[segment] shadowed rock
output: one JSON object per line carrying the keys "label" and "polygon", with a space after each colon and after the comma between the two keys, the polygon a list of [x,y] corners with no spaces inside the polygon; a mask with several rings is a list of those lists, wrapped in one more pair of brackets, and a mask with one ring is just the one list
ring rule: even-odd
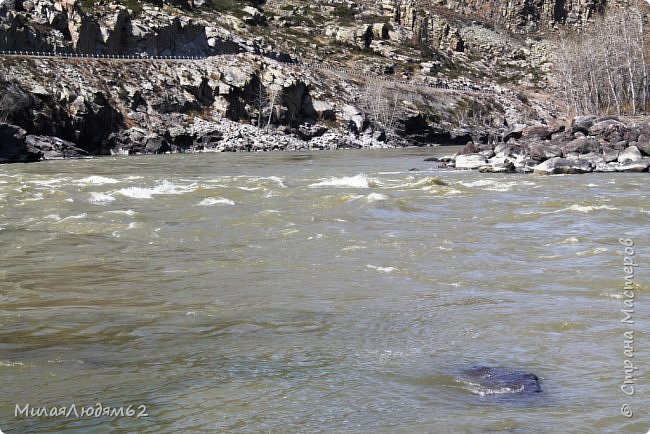
{"label": "shadowed rock", "polygon": [[542,392],[538,377],[534,374],[529,372],[500,367],[476,366],[463,371],[461,376],[457,380],[467,386],[471,392],[483,396],[487,395],[508,394],[525,394],[538,393]]}

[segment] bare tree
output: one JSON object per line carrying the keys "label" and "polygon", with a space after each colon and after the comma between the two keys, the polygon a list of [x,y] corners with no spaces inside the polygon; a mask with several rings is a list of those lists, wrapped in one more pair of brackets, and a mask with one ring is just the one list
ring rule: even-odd
{"label": "bare tree", "polygon": [[257,111],[257,127],[260,128],[262,124],[262,119],[264,110],[269,105],[269,100],[265,88],[260,78],[258,81],[258,85],[254,97],[254,104]]}
{"label": "bare tree", "polygon": [[267,121],[266,129],[268,129],[271,123],[275,108],[279,101],[280,93],[282,89],[280,85],[274,84],[269,85],[269,91],[268,98],[270,107],[269,108],[268,123]]}
{"label": "bare tree", "polygon": [[403,102],[406,98],[397,91],[388,89],[384,83],[369,81],[359,97],[359,105],[369,116],[371,121],[382,128],[389,137],[394,135],[397,122],[403,111]]}
{"label": "bare tree", "polygon": [[634,114],[648,109],[648,56],[646,52],[645,17],[638,0],[624,8],[610,10],[607,14],[599,19],[586,31],[569,36],[565,33],[558,37],[555,66],[556,77],[561,86],[569,114],[601,113]]}

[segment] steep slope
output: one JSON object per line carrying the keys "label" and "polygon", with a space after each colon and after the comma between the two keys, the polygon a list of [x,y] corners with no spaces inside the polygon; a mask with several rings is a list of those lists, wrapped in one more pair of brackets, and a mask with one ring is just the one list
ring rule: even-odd
{"label": "steep slope", "polygon": [[[557,101],[545,95],[552,46],[538,35],[556,24],[582,24],[605,6],[599,2],[491,1],[338,1],[332,0],[259,2],[200,0],[96,2],[92,0],[5,0],[0,6],[0,51],[27,51],[135,56],[142,60],[48,59],[6,55],[0,67],[0,119],[23,127],[28,133],[61,137],[96,155],[112,152],[159,152],[204,149],[252,149],[248,139],[231,148],[223,144],[244,130],[261,136],[282,134],[289,137],[282,148],[424,144],[498,140],[508,125],[524,122],[553,122],[559,112]],[[149,56],[199,56],[204,60],[151,61]],[[319,68],[325,65],[343,69],[335,71]],[[467,92],[477,88],[489,93]]]}

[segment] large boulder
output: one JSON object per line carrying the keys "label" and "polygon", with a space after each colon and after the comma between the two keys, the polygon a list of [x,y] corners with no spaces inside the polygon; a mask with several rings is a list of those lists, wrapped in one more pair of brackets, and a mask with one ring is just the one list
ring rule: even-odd
{"label": "large boulder", "polygon": [[348,105],[343,106],[341,110],[342,114],[342,118],[348,122],[349,129],[358,134],[364,129],[364,125],[365,121],[362,111],[358,108],[354,106],[348,104]]}
{"label": "large boulder", "polygon": [[623,151],[619,153],[618,158],[618,162],[623,163],[633,162],[640,161],[642,158],[641,152],[639,150],[636,146],[630,146]]}
{"label": "large boulder", "polygon": [[515,164],[509,161],[507,162],[498,162],[492,163],[486,166],[479,167],[479,172],[484,173],[510,173],[515,172]]}
{"label": "large boulder", "polygon": [[598,118],[594,115],[588,115],[586,116],[581,116],[575,117],[572,122],[570,133],[580,132],[588,135],[589,130],[594,124]]}
{"label": "large boulder", "polygon": [[536,125],[532,126],[529,126],[523,129],[521,137],[524,139],[534,139],[549,140],[553,131],[549,127],[545,125]]}
{"label": "large boulder", "polygon": [[593,136],[604,135],[616,131],[623,131],[627,130],[627,126],[618,120],[614,119],[604,119],[606,120],[601,120],[595,123],[587,129],[588,134]]}
{"label": "large boulder", "polygon": [[650,135],[647,135],[644,134],[640,135],[637,142],[635,142],[637,147],[644,155],[649,156],[650,156]]}
{"label": "large boulder", "polygon": [[39,161],[42,157],[42,152],[28,147],[26,143],[26,131],[19,127],[10,124],[0,123],[0,163],[29,162]]}
{"label": "large boulder", "polygon": [[55,137],[48,136],[28,135],[25,140],[28,148],[32,153],[36,154],[40,153],[43,160],[70,159],[90,158],[88,152],[78,147],[74,143]]}
{"label": "large boulder", "polygon": [[533,394],[542,392],[539,378],[533,373],[514,369],[499,367],[479,366],[475,366],[463,371],[461,375],[455,380],[466,385],[471,392],[483,396],[489,395],[512,394]]}
{"label": "large boulder", "polygon": [[458,169],[476,169],[487,164],[487,160],[483,155],[479,154],[468,154],[464,155],[458,155],[455,160],[455,167]]}
{"label": "large boulder", "polygon": [[534,167],[533,172],[536,174],[546,175],[563,174],[572,174],[587,173],[593,170],[592,166],[590,162],[578,159],[571,159],[558,157],[554,157],[545,161],[542,163]]}
{"label": "large boulder", "polygon": [[650,160],[646,158],[642,160],[634,161],[629,161],[625,163],[617,165],[615,170],[618,172],[647,172],[650,165]]}
{"label": "large boulder", "polygon": [[526,125],[524,124],[515,124],[502,136],[503,142],[506,142],[512,138],[517,139],[521,138],[525,129],[526,129]]}
{"label": "large boulder", "polygon": [[570,153],[585,154],[599,151],[600,146],[596,140],[592,138],[588,137],[580,137],[560,147],[565,155]]}
{"label": "large boulder", "polygon": [[334,106],[330,103],[325,101],[317,100],[313,100],[313,108],[318,119],[319,120],[336,121],[336,116]]}
{"label": "large boulder", "polygon": [[562,157],[563,153],[561,148],[555,145],[550,144],[550,142],[534,142],[526,145],[526,150],[528,154],[531,158],[536,159],[543,161],[550,158],[558,157]]}

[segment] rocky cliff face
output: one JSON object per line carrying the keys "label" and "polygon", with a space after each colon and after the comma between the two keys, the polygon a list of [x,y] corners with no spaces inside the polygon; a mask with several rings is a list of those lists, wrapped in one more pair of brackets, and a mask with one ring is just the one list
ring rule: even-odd
{"label": "rocky cliff face", "polygon": [[[4,58],[0,66],[0,119],[23,128],[26,135],[37,136],[41,155],[52,155],[58,149],[72,149],[76,145],[89,154],[165,152],[214,149],[254,149],[258,144],[248,137],[284,137],[281,141],[271,138],[261,148],[337,147],[400,144],[462,143],[471,139],[481,142],[494,140],[503,124],[551,122],[559,112],[554,101],[543,95],[544,74],[550,65],[544,40],[518,37],[515,33],[536,32],[555,23],[582,24],[603,5],[597,2],[577,3],[517,0],[506,2],[493,0],[439,1],[396,0],[345,2],[318,0],[310,4],[289,0],[278,2],[201,1],[101,2],[66,0],[6,0],[0,4],[0,49],[148,56],[205,56],[204,60],[188,62],[179,61]],[[489,98],[460,92],[429,92],[424,89],[431,84],[497,91]],[[347,68],[356,75],[284,64],[276,60],[300,60],[306,64]],[[46,138],[53,136],[69,141],[65,146]],[[125,6],[139,4],[136,11]]]}
{"label": "rocky cliff face", "polygon": [[[441,0],[437,1],[415,0],[384,0],[383,5],[384,10],[395,15],[397,21],[402,21],[409,25],[416,25],[417,21],[429,13],[436,14],[443,17],[464,16],[470,19],[476,19],[483,20],[491,24],[501,26],[515,33],[530,33],[555,27],[559,25],[583,26],[596,14],[604,12],[608,4],[606,0],[515,0],[508,1],[498,0]],[[610,2],[611,5],[621,1]]]}

